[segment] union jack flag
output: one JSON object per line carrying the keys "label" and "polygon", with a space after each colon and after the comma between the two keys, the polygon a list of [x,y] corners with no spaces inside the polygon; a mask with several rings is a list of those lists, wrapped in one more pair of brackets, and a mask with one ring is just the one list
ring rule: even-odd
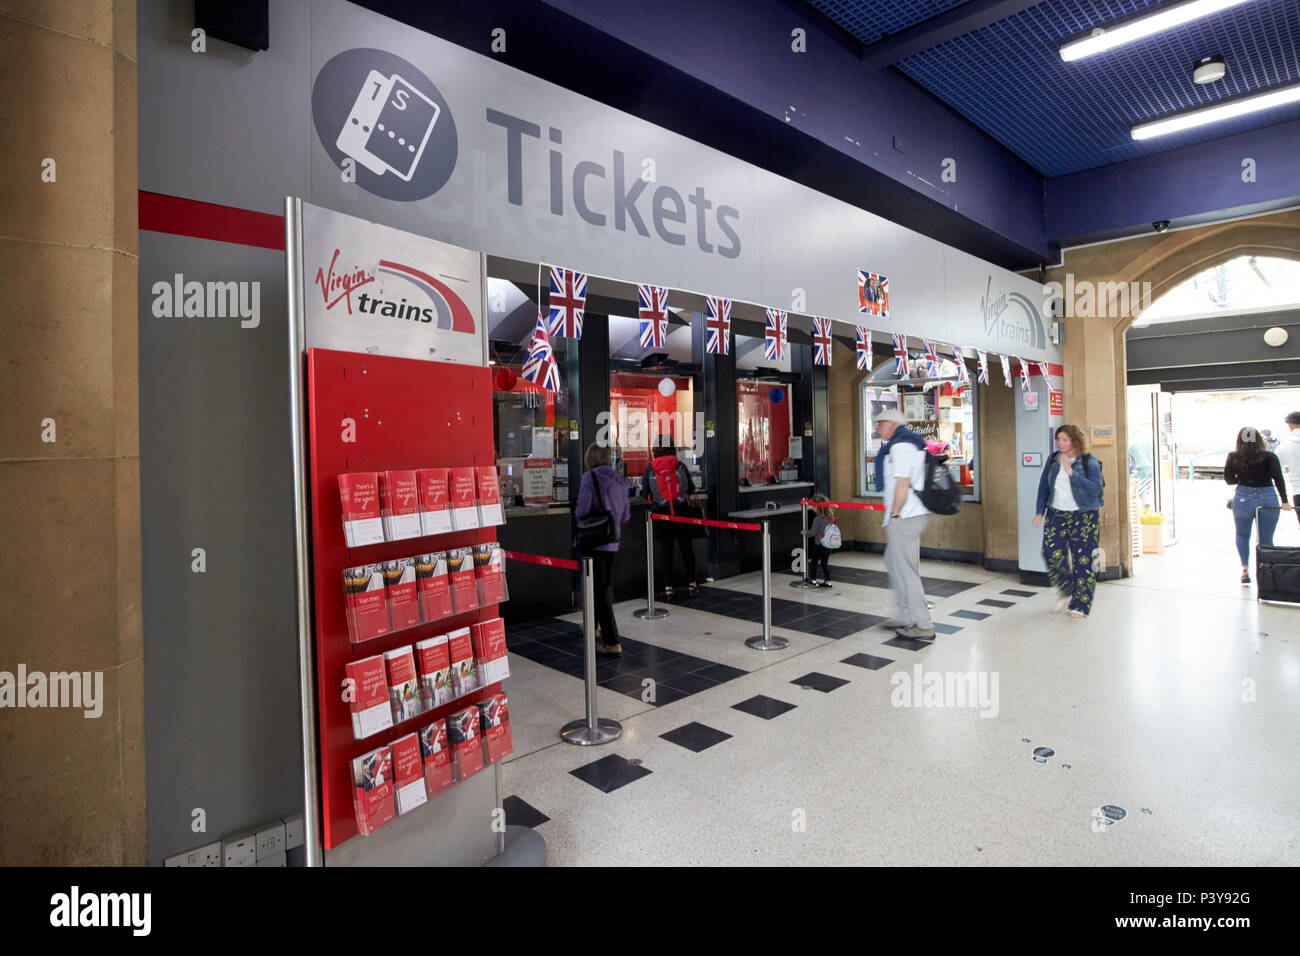
{"label": "union jack flag", "polygon": [[1040,373],[1044,380],[1044,382],[1050,386],[1049,369],[1049,364],[1045,362],[1040,362],[1039,365]]}
{"label": "union jack flag", "polygon": [[581,339],[587,282],[587,275],[559,267],[550,267],[549,334]]}
{"label": "union jack flag", "polygon": [[1012,383],[1009,362],[1009,357],[1005,355],[999,355],[1005,385],[1012,388]]}
{"label": "union jack flag", "polygon": [[895,373],[898,378],[908,378],[907,353],[907,337],[905,333],[892,333],[895,362]]}
{"label": "union jack flag", "polygon": [[934,377],[938,374],[940,367],[940,360],[938,356],[936,344],[930,340],[923,340],[925,351],[925,358],[927,365],[927,376]]}
{"label": "union jack flag", "polygon": [[865,327],[856,326],[856,350],[857,368],[861,370],[870,368],[872,364],[872,348],[871,331]]}
{"label": "union jack flag", "polygon": [[707,297],[706,333],[706,352],[712,354],[730,355],[731,300],[723,298]]}
{"label": "union jack flag", "polygon": [[990,383],[987,353],[981,350],[976,350],[978,361],[977,383],[986,385]]}
{"label": "union jack flag", "polygon": [[832,343],[831,320],[827,318],[813,317],[813,324],[814,362],[818,365],[832,366]]}
{"label": "union jack flag", "polygon": [[640,335],[640,346],[662,348],[666,342],[668,320],[667,299],[667,290],[662,287],[647,285],[638,285]]}
{"label": "union jack flag", "polygon": [[965,384],[969,382],[969,377],[962,351],[959,346],[953,346],[954,358],[957,369],[960,383]]}
{"label": "union jack flag", "polygon": [[528,347],[528,351],[522,370],[522,378],[534,384],[539,384],[544,388],[558,392],[560,385],[558,368],[548,334],[545,322],[539,312],[536,326]]}
{"label": "union jack flag", "polygon": [[1022,359],[1018,359],[1019,372],[1022,390],[1026,392],[1031,389],[1030,378],[1029,363]]}
{"label": "union jack flag", "polygon": [[788,322],[787,315],[783,310],[768,308],[766,312],[765,345],[765,360],[784,361],[786,357]]}

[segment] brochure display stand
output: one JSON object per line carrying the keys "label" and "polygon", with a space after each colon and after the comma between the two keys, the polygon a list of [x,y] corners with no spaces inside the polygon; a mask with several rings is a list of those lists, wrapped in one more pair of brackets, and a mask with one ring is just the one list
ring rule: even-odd
{"label": "brochure display stand", "polygon": [[509,674],[498,604],[506,598],[496,524],[501,523],[493,435],[492,384],[482,323],[483,261],[480,255],[292,200],[286,202],[291,328],[291,377],[295,400],[295,473],[299,487],[298,568],[308,826],[320,842],[308,863],[476,865],[500,851],[490,811],[500,803],[499,760],[510,752],[509,710],[499,682]]}

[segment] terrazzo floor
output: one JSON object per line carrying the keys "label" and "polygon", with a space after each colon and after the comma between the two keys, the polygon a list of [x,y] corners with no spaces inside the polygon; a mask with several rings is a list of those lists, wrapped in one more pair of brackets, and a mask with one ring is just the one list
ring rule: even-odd
{"label": "terrazzo floor", "polygon": [[[840,637],[775,626],[791,643],[785,651],[755,652],[742,643],[762,628],[725,614],[716,597],[762,593],[757,574],[714,583],[715,600],[676,603],[665,620],[643,623],[630,614],[643,600],[615,607],[625,639],[744,672],[661,702],[653,697],[658,685],[601,687],[597,712],[623,722],[621,740],[589,749],[559,742],[558,728],[584,713],[580,678],[512,652],[508,682],[515,750],[502,767],[508,819],[533,825],[548,843],[548,865],[790,864],[977,865],[1297,865],[1300,856],[1300,607],[1262,605],[1233,579],[1231,536],[1189,538],[1166,555],[1142,557],[1132,578],[1099,584],[1093,614],[1082,622],[1050,614],[1051,592],[975,566],[925,561],[924,577],[970,585],[946,596],[932,594],[935,622],[953,626],[934,641],[888,645],[894,634],[877,623]],[[817,624],[832,610],[888,617],[890,592],[872,583],[838,583],[830,590],[799,590],[777,575],[774,597],[807,605]],[[854,581],[874,581],[884,565],[880,556],[846,552],[831,561]],[[1039,746],[1054,752],[1040,762],[1033,755]]]}

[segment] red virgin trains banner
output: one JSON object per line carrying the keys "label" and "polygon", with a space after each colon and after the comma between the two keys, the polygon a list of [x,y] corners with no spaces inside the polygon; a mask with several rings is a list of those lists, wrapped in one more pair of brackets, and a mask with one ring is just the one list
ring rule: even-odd
{"label": "red virgin trains banner", "polygon": [[480,258],[477,253],[304,203],[302,204],[303,270],[307,346],[476,365],[484,363]]}

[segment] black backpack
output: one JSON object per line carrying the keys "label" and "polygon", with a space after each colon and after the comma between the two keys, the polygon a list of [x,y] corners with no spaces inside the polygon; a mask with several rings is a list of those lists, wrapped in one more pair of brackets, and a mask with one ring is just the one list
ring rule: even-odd
{"label": "black backpack", "polygon": [[918,493],[921,503],[932,513],[943,515],[952,515],[958,512],[962,498],[960,490],[952,478],[947,463],[948,455],[935,455],[927,450],[925,454],[925,478],[923,487]]}

